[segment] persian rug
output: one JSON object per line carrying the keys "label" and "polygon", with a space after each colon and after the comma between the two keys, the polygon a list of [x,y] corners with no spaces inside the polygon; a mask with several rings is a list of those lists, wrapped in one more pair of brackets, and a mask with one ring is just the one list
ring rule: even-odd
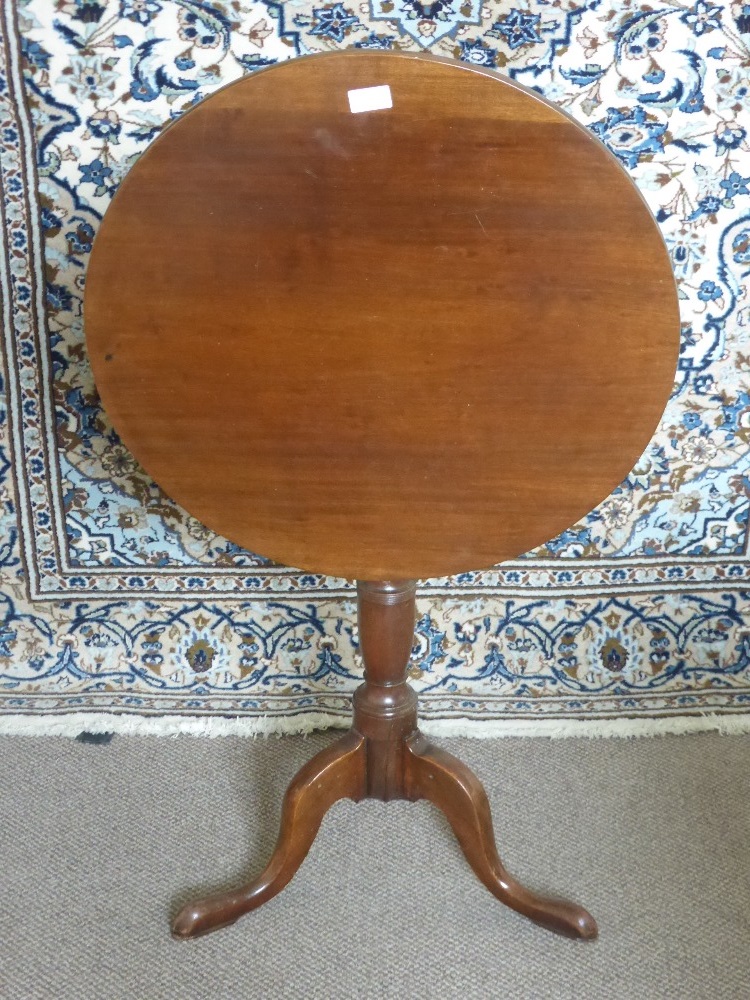
{"label": "persian rug", "polygon": [[491,570],[422,583],[411,672],[427,722],[464,733],[566,732],[583,720],[605,732],[689,728],[693,717],[736,728],[750,719],[750,599],[748,549],[750,398],[750,69],[750,4],[627,0],[431,0],[4,0],[0,57],[0,159],[4,237],[2,271],[4,365],[0,402],[0,724],[8,731],[94,728],[256,732],[291,731],[348,722],[350,694],[360,677],[352,584],[280,567],[213,534],[163,494],[123,447],[99,404],[86,356],[82,308],[87,259],[101,219],[122,177],[163,126],[207,94],[243,74],[285,59],[347,47],[425,51],[497,69],[547,96],[607,144],[636,181],[661,227],[679,284],[684,336],[675,389],[657,433],[630,476],[595,511],[538,550]]}

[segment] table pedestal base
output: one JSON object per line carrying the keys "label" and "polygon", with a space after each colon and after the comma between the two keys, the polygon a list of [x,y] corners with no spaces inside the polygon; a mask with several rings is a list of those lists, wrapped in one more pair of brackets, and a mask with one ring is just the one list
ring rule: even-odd
{"label": "table pedestal base", "polygon": [[505,870],[496,850],[489,803],[480,781],[460,760],[430,744],[417,728],[417,695],[406,682],[406,670],[413,641],[415,618],[415,584],[411,582],[359,582],[358,595],[360,646],[365,664],[365,683],[355,692],[353,727],[344,737],[312,758],[294,777],[284,799],[278,843],[265,870],[253,881],[239,889],[189,903],[177,914],[171,929],[178,938],[195,937],[230,924],[276,895],[292,879],[307,854],[328,809],[341,798],[428,800],[443,810],[472,869],[485,886],[502,902],[546,928],[571,937],[590,939],[597,937],[597,925],[589,913],[577,904],[538,895],[520,884]]}

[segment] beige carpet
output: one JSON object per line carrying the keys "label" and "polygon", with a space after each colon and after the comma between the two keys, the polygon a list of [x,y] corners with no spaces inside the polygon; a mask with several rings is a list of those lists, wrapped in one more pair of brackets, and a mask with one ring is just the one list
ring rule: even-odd
{"label": "beige carpet", "polygon": [[275,838],[281,795],[296,768],[333,735],[275,740],[116,737],[107,745],[88,745],[64,739],[12,737],[0,739],[0,997],[4,1000],[131,1000],[257,998],[449,1000],[453,998],[639,998],[749,998],[750,989],[750,736],[699,735],[636,740],[445,740],[442,744],[465,759],[483,778],[492,802],[501,853],[510,870],[538,889],[569,894],[590,908],[600,923],[601,940],[587,945],[552,936],[505,909],[474,879],[440,814],[425,804],[342,803],[332,809],[300,874],[280,896],[233,927],[191,943],[173,942],[168,933],[168,915],[195,890],[217,889],[262,866]]}

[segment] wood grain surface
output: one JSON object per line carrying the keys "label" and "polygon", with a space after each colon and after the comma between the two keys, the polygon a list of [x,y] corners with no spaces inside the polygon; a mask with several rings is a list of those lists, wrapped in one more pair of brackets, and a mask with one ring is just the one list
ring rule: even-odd
{"label": "wood grain surface", "polygon": [[[342,52],[290,61],[252,75],[211,95],[166,129],[126,176],[95,241],[86,287],[85,330],[94,373],[105,409],[128,447],[165,491],[208,526],[242,546],[289,565],[350,579],[429,578],[489,566],[541,544],[583,517],[624,479],[648,444],[671,390],[678,349],[679,323],[674,279],[662,238],[638,191],[613,156],[584,129],[538,96],[489,71],[423,55]],[[393,107],[352,114],[348,91],[387,84]]]}

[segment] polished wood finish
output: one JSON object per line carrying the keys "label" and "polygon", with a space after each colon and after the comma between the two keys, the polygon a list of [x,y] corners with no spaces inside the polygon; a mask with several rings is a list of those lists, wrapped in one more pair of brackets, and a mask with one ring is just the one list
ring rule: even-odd
{"label": "polished wood finish", "polygon": [[305,858],[327,810],[339,799],[427,799],[444,812],[472,869],[485,886],[502,902],[548,929],[572,937],[591,939],[597,937],[597,925],[589,913],[577,904],[541,896],[521,885],[506,871],[496,851],[490,809],[484,789],[473,773],[457,758],[431,745],[417,729],[417,696],[405,680],[415,621],[415,583],[406,581],[358,582],[360,644],[365,666],[364,683],[355,694],[353,727],[347,735],[306,763],[287,790],[282,812],[280,833],[272,858],[260,876],[241,888],[193,902],[182,908],[171,925],[175,937],[193,938],[228,925],[276,895],[289,882]]}
{"label": "polished wood finish", "polygon": [[352,732],[314,757],[300,770],[287,790],[282,808],[281,827],[275,850],[266,868],[256,879],[239,889],[199,900],[183,907],[173,921],[172,930],[174,936],[181,938],[195,937],[232,924],[239,918],[270,899],[283,889],[296,872],[310,849],[325,814],[334,803],[342,798],[361,799],[365,794],[365,741],[361,735]]}
{"label": "polished wood finish", "polygon": [[[207,98],[161,135],[124,180],[96,239],[87,280],[85,319],[89,350],[103,404],[125,441],[163,488],[206,524],[239,544],[286,564],[358,580],[360,637],[366,680],[355,696],[352,732],[302,768],[286,795],[277,849],[265,871],[244,888],[186,906],[174,921],[174,934],[187,938],[233,922],[283,889],[303,860],[327,809],[339,798],[428,799],[445,812],[474,872],[500,900],[546,927],[584,939],[596,936],[596,925],[585,909],[538,896],[511,879],[496,854],[488,801],[479,782],[462,763],[430,745],[417,730],[417,698],[405,680],[414,627],[414,579],[486,567],[542,543],[588,512],[624,479],[649,441],[672,385],[679,329],[675,287],[665,246],[644,201],[617,162],[589,133],[536,94],[479,68],[408,54],[345,52],[290,62],[247,78]],[[352,114],[347,101],[350,90],[389,85],[393,108]]]}
{"label": "polished wood finish", "polygon": [[[603,145],[539,95],[481,68],[416,55],[352,51],[296,60],[253,74],[205,99],[157,139],[124,180],[97,235],[87,278],[85,317],[88,347],[103,405],[126,443],[163,488],[201,521],[237,543],[288,565],[353,579],[422,578],[487,567],[545,542],[601,502],[634,466],[655,429],[672,384],[678,345],[677,301],[668,254],[650,213],[629,177]],[[393,108],[353,115],[348,108],[349,90],[390,85]]]}

